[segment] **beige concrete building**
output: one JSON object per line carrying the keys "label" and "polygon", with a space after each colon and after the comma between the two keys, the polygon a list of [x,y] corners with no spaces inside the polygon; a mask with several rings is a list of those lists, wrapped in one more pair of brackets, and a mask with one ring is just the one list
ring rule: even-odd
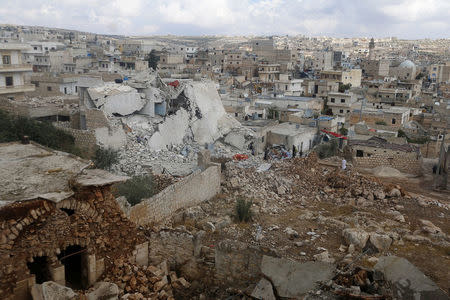
{"label": "beige concrete building", "polygon": [[390,62],[386,60],[363,60],[360,64],[362,71],[362,75],[366,77],[377,78],[383,78],[387,76],[389,76],[389,72]]}
{"label": "beige concrete building", "polygon": [[340,82],[344,84],[351,84],[352,87],[360,87],[361,85],[362,70],[360,69],[352,69],[348,70],[325,70],[320,72],[320,78],[329,81],[333,81]]}
{"label": "beige concrete building", "polygon": [[15,44],[0,44],[0,96],[7,96],[8,98],[23,97],[25,92],[31,92],[35,89],[34,85],[27,83],[27,75],[33,71],[31,65],[25,64],[22,61],[22,54],[21,52],[26,46]]}
{"label": "beige concrete building", "polygon": [[354,94],[350,92],[348,93],[330,92],[327,97],[328,101],[327,100],[327,105],[332,111],[333,115],[342,116],[344,116],[351,113],[352,108],[352,104],[356,102],[356,98]]}
{"label": "beige concrete building", "polygon": [[434,64],[429,67],[428,70],[429,79],[433,82],[440,83],[445,82],[450,83],[450,61],[449,61],[444,64]]}

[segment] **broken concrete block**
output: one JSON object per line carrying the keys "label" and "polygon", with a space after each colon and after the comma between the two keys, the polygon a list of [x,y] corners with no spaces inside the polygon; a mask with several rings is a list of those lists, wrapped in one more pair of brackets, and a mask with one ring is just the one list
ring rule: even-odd
{"label": "broken concrete block", "polygon": [[[52,300],[69,300],[78,299],[78,294],[73,291],[72,289],[56,283],[52,281],[41,283],[40,287],[33,287],[34,293],[32,292],[33,299]],[[41,293],[39,296],[39,292]]]}
{"label": "broken concrete block", "polygon": [[105,282],[98,282],[94,284],[94,290],[86,295],[87,299],[88,300],[113,300],[118,298],[119,293],[119,289],[117,285],[113,283]]}
{"label": "broken concrete block", "polygon": [[225,143],[230,145],[240,150],[244,150],[245,142],[245,138],[242,134],[235,132],[231,132],[225,137],[224,141]]}
{"label": "broken concrete block", "polygon": [[263,256],[261,264],[261,272],[271,280],[277,292],[278,296],[290,298],[299,298],[310,290],[314,289],[317,283],[320,282],[329,280],[333,277],[333,273],[335,269],[334,265],[330,263],[320,262],[311,262],[301,263],[294,261],[267,256]]}
{"label": "broken concrete block", "polygon": [[390,281],[392,284],[394,298],[401,299],[421,299],[446,300],[450,299],[436,284],[416,267],[404,258],[393,256],[384,256],[379,258],[379,260],[373,269],[380,271],[384,274],[386,280]]}
{"label": "broken concrete block", "polygon": [[262,300],[276,300],[273,290],[272,284],[267,279],[263,278],[258,282],[251,295],[251,297]]}

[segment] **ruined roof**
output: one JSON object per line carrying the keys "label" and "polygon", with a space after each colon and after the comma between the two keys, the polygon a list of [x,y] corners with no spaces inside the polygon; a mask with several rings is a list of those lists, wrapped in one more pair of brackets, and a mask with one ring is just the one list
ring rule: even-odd
{"label": "ruined roof", "polygon": [[0,186],[0,207],[18,201],[31,200],[40,198],[56,202],[66,199],[74,194],[69,183],[72,180],[82,186],[96,186],[107,185],[126,180],[126,177],[116,176],[105,171],[101,170],[84,170],[91,166],[91,162],[67,153],[48,149],[35,143],[26,144],[21,144],[17,142],[0,144]]}
{"label": "ruined roof", "polygon": [[374,136],[367,140],[361,140],[351,139],[348,141],[348,145],[351,146],[358,146],[358,145],[362,146],[378,148],[384,149],[388,149],[396,151],[411,152],[418,152],[419,148],[413,145],[409,144],[397,144],[388,142],[387,140],[379,137]]}

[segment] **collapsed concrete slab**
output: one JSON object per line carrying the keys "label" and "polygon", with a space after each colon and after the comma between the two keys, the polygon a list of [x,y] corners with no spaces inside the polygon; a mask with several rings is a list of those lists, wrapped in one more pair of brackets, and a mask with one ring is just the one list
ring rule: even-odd
{"label": "collapsed concrete slab", "polygon": [[448,300],[450,297],[443,292],[436,284],[416,267],[407,260],[405,258],[393,256],[384,256],[379,258],[378,263],[374,266],[375,270],[381,271],[384,275],[386,279],[392,283],[394,296],[397,299],[418,299],[423,300],[427,299],[440,300]]}
{"label": "collapsed concrete slab", "polygon": [[261,270],[263,274],[271,280],[277,292],[278,296],[289,298],[298,298],[315,288],[317,283],[330,280],[332,279],[335,268],[334,264],[322,262],[311,262],[302,263],[284,259],[267,256],[263,256],[261,264]]}
{"label": "collapsed concrete slab", "polygon": [[258,282],[251,295],[253,298],[261,300],[276,300],[273,290],[272,284],[267,279],[263,278]]}
{"label": "collapsed concrete slab", "polygon": [[123,116],[125,116],[141,110],[147,102],[144,94],[142,95],[135,89],[129,86],[112,83],[108,83],[100,86],[89,88],[88,91],[89,96],[95,107],[100,109],[109,115],[117,114]]}

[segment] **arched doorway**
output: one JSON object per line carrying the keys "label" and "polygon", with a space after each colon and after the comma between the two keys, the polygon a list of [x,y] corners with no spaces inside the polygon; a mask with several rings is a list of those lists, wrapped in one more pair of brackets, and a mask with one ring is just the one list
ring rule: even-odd
{"label": "arched doorway", "polygon": [[29,269],[31,274],[35,275],[36,283],[38,284],[42,284],[43,282],[50,281],[52,280],[51,275],[49,270],[49,266],[48,257],[46,256],[40,256],[36,257],[33,257],[33,262],[28,262],[27,265],[28,269]]}

